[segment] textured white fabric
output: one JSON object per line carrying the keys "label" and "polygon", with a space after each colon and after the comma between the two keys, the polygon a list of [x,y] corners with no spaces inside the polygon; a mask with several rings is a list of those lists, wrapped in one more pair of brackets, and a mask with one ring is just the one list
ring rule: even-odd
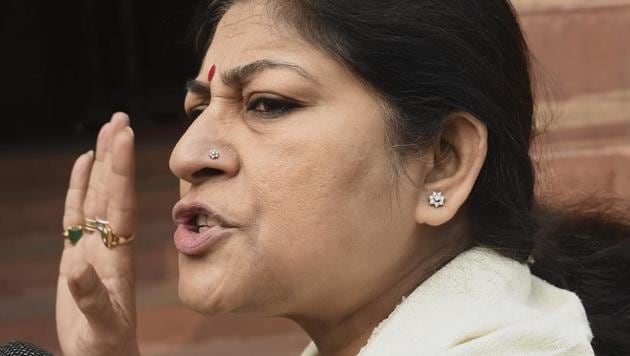
{"label": "textured white fabric", "polygon": [[[555,287],[531,274],[529,267],[502,256],[489,249],[474,248],[459,255],[422,284],[408,297],[403,300],[390,315],[374,330],[370,339],[360,352],[359,356],[408,355],[446,355],[450,356],[513,355],[565,355],[569,356],[594,355],[590,343],[592,335],[583,306],[574,293]],[[318,351],[312,342],[303,352],[301,356],[316,356]]]}

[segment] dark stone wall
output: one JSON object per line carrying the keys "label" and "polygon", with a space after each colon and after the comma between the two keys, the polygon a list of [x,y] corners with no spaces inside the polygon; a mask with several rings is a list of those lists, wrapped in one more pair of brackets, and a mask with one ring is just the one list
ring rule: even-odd
{"label": "dark stone wall", "polygon": [[128,111],[137,125],[150,131],[162,126],[175,123],[181,116],[184,80],[195,73],[197,61],[188,37],[190,21],[198,4],[197,0],[166,1],[93,0],[29,1],[11,0],[0,2],[0,74],[0,107],[2,111],[2,127],[0,137],[4,143],[54,139],[76,137],[92,134],[116,110]]}

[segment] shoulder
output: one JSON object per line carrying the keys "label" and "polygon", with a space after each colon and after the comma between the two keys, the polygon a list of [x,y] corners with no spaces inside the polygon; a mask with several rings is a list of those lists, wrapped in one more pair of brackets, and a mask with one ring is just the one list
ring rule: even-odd
{"label": "shoulder", "polygon": [[555,355],[594,355],[590,343],[592,336],[584,309],[579,299],[574,293],[555,287],[531,274],[528,266],[504,257],[488,249],[475,248],[460,254],[421,285],[395,309],[393,313],[377,328],[360,355],[396,354],[401,355],[426,354],[479,355],[495,354],[508,355],[532,355],[536,354]]}

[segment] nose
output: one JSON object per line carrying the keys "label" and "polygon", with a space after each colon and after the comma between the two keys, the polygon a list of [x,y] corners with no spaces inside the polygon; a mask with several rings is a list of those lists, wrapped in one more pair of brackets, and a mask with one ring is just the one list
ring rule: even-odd
{"label": "nose", "polygon": [[171,155],[169,165],[171,170],[175,176],[193,186],[201,184],[210,180],[218,180],[227,179],[237,175],[240,168],[238,157],[235,149],[228,143],[223,140],[214,139],[197,134],[193,130],[189,129],[182,137],[174,149]]}

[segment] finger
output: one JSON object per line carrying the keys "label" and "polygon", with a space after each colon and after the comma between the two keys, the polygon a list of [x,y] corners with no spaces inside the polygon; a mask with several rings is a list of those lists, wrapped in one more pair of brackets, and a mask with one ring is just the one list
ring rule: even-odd
{"label": "finger", "polygon": [[108,291],[93,267],[90,264],[84,263],[76,266],[70,274],[67,281],[69,289],[77,306],[85,316],[86,318],[93,327],[106,329],[116,323],[117,317]]}
{"label": "finger", "polygon": [[130,122],[130,118],[129,117],[126,113],[122,112],[117,112],[112,115],[112,119],[111,120],[112,124],[119,127],[124,127],[122,128],[129,126]]}
{"label": "finger", "polygon": [[109,123],[105,124],[99,133],[97,141],[95,159],[88,187],[88,192],[86,197],[85,210],[87,217],[92,218],[99,218],[106,219],[108,197],[106,183],[111,165],[111,145],[112,139],[120,130],[129,125],[129,119],[127,115],[123,113],[115,113]]}
{"label": "finger", "polygon": [[[85,197],[94,155],[93,151],[89,151],[81,156],[76,160],[71,173],[69,187],[66,196],[63,220],[63,229],[66,229],[71,226],[76,226],[83,225],[84,221],[83,209],[83,205]],[[71,244],[66,238],[65,247],[71,246]]]}
{"label": "finger", "polygon": [[98,192],[99,202],[99,217],[109,220],[109,217],[106,215],[110,197],[108,189],[108,182],[111,174],[112,164],[112,152],[113,142],[117,134],[129,126],[129,117],[123,113],[114,113],[110,122],[109,137],[105,144],[106,144],[106,149],[105,147],[101,174],[99,175],[100,181],[97,185],[99,188]]}
{"label": "finger", "polygon": [[106,195],[102,177],[104,173],[104,163],[106,151],[109,144],[111,128],[111,123],[106,123],[101,129],[97,139],[95,156],[88,184],[85,202],[85,216],[89,218],[94,218],[99,217],[104,218],[106,211]]}
{"label": "finger", "polygon": [[135,232],[136,220],[135,168],[134,145],[134,134],[131,128],[127,127],[116,135],[113,140],[112,151],[112,167],[108,183],[109,202],[107,214],[110,223],[115,234],[122,236],[130,236]]}
{"label": "finger", "polygon": [[70,226],[82,225],[84,221],[83,210],[83,205],[86,193],[94,155],[94,151],[90,151],[77,158],[71,172],[69,187],[66,195],[64,215],[63,218],[63,227],[64,229]]}
{"label": "finger", "polygon": [[[111,156],[113,144],[115,138],[117,134],[129,126],[130,121],[128,115],[121,112],[116,112],[112,117],[110,124],[111,125],[110,129],[109,138],[106,142],[106,146],[104,152],[104,162],[105,160],[108,173],[111,168]],[[107,178],[106,176],[103,177]]]}

